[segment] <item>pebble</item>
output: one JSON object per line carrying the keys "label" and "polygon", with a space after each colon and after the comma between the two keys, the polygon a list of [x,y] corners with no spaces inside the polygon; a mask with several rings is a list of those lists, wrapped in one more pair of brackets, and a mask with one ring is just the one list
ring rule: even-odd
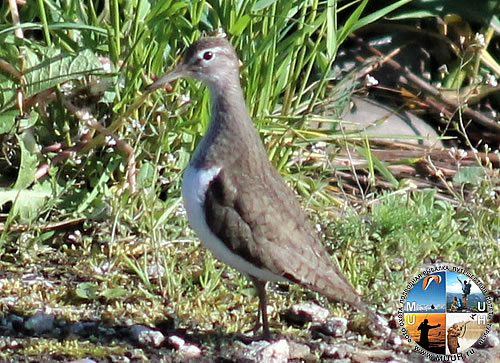
{"label": "pebble", "polygon": [[37,334],[41,334],[50,331],[52,331],[54,327],[55,317],[54,315],[47,314],[41,311],[39,311],[32,316],[27,320],[25,321],[24,325],[25,329],[32,331]]}
{"label": "pebble", "polygon": [[354,352],[354,347],[348,344],[340,343],[342,344],[328,344],[324,343],[320,345],[322,349],[322,358],[339,359],[346,359],[352,356],[353,350]]}
{"label": "pebble", "polygon": [[289,359],[295,361],[310,361],[314,359],[314,357],[311,353],[311,350],[309,346],[305,344],[293,341],[288,341],[289,349]]}
{"label": "pebble", "polygon": [[165,336],[159,331],[153,329],[149,327],[142,325],[135,325],[131,327],[130,333],[133,340],[144,346],[152,346],[156,348],[161,346],[165,340]]}
{"label": "pebble", "polygon": [[177,335],[170,335],[168,338],[168,342],[176,349],[182,354],[184,359],[188,359],[197,358],[201,356],[201,349],[195,345],[188,342],[183,338]]}
{"label": "pebble", "polygon": [[290,347],[288,343],[285,339],[281,339],[275,342],[261,341],[256,341],[246,346],[239,352],[237,361],[245,361],[273,363],[285,363],[289,361],[290,355]]}
{"label": "pebble", "polygon": [[323,308],[316,304],[312,303],[305,303],[301,304],[295,304],[283,314],[283,318],[290,324],[302,326],[306,323],[311,322],[316,323],[321,323],[329,316],[329,312],[327,309]]}
{"label": "pebble", "polygon": [[336,337],[344,337],[347,331],[347,326],[348,322],[347,319],[338,317],[328,317],[319,327],[319,331],[324,334],[329,336]]}
{"label": "pebble", "polygon": [[85,338],[96,334],[98,326],[97,322],[87,321],[80,321],[82,322],[77,322],[69,324],[68,329],[69,334],[81,337],[85,337]]}

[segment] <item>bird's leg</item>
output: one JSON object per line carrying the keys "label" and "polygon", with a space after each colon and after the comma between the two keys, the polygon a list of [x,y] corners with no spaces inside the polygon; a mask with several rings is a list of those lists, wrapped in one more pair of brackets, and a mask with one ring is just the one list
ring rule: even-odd
{"label": "bird's leg", "polygon": [[[256,325],[251,331],[255,331],[259,329],[261,325],[263,329],[263,339],[270,339],[270,334],[267,316],[267,303],[266,290],[265,288],[266,282],[260,280],[250,275],[250,278],[254,285],[257,291],[259,299],[259,307]],[[260,323],[262,320],[262,324]]]}

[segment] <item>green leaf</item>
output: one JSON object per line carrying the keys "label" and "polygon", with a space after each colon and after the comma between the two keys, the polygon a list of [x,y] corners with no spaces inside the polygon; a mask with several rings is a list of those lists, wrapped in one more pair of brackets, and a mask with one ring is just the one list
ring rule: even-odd
{"label": "green leaf", "polygon": [[21,150],[21,162],[17,179],[13,189],[17,190],[21,190],[26,188],[32,184],[35,180],[35,174],[38,166],[37,149],[36,141],[34,140],[33,136],[30,131],[25,131],[21,136],[17,136]]}
{"label": "green leaf", "polygon": [[392,4],[370,14],[360,19],[353,27],[351,31],[353,32],[369,24],[373,23],[378,20],[390,13],[412,1],[413,0],[400,0]]}
{"label": "green leaf", "polygon": [[98,286],[94,283],[89,282],[79,283],[75,291],[76,295],[81,298],[83,299],[90,300],[94,300],[97,296],[97,290]]}
{"label": "green leaf", "polygon": [[328,4],[326,11],[327,11],[327,53],[329,58],[332,58],[336,53],[337,49],[337,16],[336,12],[337,12],[336,6],[337,2],[336,0],[328,0],[327,4]]}
{"label": "green leaf", "polygon": [[11,110],[1,113],[0,114],[0,135],[2,134],[6,134],[10,133],[14,130],[14,126],[16,121],[16,117],[19,115],[19,111],[16,109],[12,110]]}
{"label": "green leaf", "polygon": [[97,56],[90,49],[84,49],[76,54],[61,52],[52,48],[47,48],[43,58],[41,59],[32,51],[27,50],[27,62],[26,66],[27,70],[24,76],[26,86],[25,90],[27,98],[66,81],[80,78],[94,74],[98,74],[103,73],[103,67]]}
{"label": "green leaf", "polygon": [[344,25],[341,29],[338,36],[338,44],[342,44],[349,34],[351,34],[355,29],[359,28],[358,21],[368,2],[368,0],[363,0],[347,19]]}
{"label": "green leaf", "polygon": [[475,184],[478,180],[482,180],[485,174],[484,169],[480,166],[467,166],[461,168],[453,177],[453,182],[463,184],[467,183],[470,184]]}
{"label": "green leaf", "polygon": [[30,220],[39,210],[44,204],[47,199],[51,197],[52,193],[37,185],[31,190],[12,190],[0,189],[0,206],[1,206],[8,202],[12,202],[13,204],[11,212],[15,216],[19,215],[22,221]]}
{"label": "green leaf", "polygon": [[137,187],[140,189],[146,188],[150,188],[154,183],[155,181],[154,179],[156,175],[154,166],[149,162],[145,161],[141,167],[139,172],[137,176]]}
{"label": "green leaf", "polygon": [[101,296],[107,299],[108,300],[117,299],[127,294],[127,290],[123,288],[119,287],[115,287],[117,288],[113,288],[107,289],[100,293],[99,296]]}
{"label": "green leaf", "polygon": [[238,36],[242,34],[242,33],[248,25],[251,19],[250,14],[249,16],[248,14],[241,17],[233,24],[229,30],[229,33],[233,35],[237,35]]}
{"label": "green leaf", "polygon": [[274,4],[277,0],[259,0],[253,5],[252,10],[253,11],[257,11],[265,9]]}
{"label": "green leaf", "polygon": [[368,161],[369,167],[374,178],[374,174],[373,172],[375,169],[381,173],[387,181],[389,181],[393,186],[397,187],[399,184],[398,180],[396,179],[387,167],[384,162],[375,157],[371,152],[368,142],[365,142],[365,147],[358,146],[357,149]]}

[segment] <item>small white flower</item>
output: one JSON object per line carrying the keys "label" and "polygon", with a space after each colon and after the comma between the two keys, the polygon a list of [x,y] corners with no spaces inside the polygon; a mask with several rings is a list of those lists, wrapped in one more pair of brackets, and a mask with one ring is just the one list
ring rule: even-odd
{"label": "small white flower", "polygon": [[458,161],[461,160],[467,156],[467,152],[466,152],[462,149],[457,149],[454,147],[452,147],[449,151],[449,155],[453,158]]}
{"label": "small white flower", "polygon": [[161,175],[159,179],[160,183],[160,184],[165,185],[170,183],[170,179],[166,177],[162,176]]}
{"label": "small white flower", "polygon": [[190,96],[186,94],[182,94],[179,98],[179,101],[182,105],[190,102]]}
{"label": "small white flower", "polygon": [[112,72],[111,61],[109,58],[105,57],[99,57],[99,59],[103,67],[103,70],[108,73],[110,73]]}
{"label": "small white flower", "polygon": [[80,241],[82,233],[78,230],[75,230],[74,232],[67,235],[67,238],[68,242],[72,242],[75,243],[79,241]]}
{"label": "small white flower", "polygon": [[68,83],[64,83],[60,86],[61,88],[62,93],[65,95],[69,94],[74,87],[74,85],[70,82],[66,82]]}
{"label": "small white flower", "polygon": [[365,78],[364,82],[366,86],[371,87],[379,84],[378,80],[372,76],[368,74]]}
{"label": "small white flower", "polygon": [[488,85],[492,87],[497,87],[498,85],[498,79],[492,74],[488,74],[486,77],[485,81],[486,85]]}
{"label": "small white flower", "polygon": [[448,76],[449,72],[448,68],[446,64],[442,64],[438,69],[438,73],[439,72],[441,78],[444,78],[447,74]]}
{"label": "small white flower", "polygon": [[173,153],[169,153],[167,156],[167,162],[170,163],[175,163],[177,159],[176,158],[174,154]]}
{"label": "small white flower", "polygon": [[475,40],[478,45],[482,47],[485,47],[486,44],[484,34],[478,33],[476,33],[475,36]]}
{"label": "small white flower", "polygon": [[140,123],[137,119],[132,119],[131,123],[130,124],[132,128],[140,131],[144,131],[145,127],[145,125]]}
{"label": "small white flower", "polygon": [[112,137],[108,135],[109,136],[105,136],[105,139],[108,146],[116,146],[116,140]]}

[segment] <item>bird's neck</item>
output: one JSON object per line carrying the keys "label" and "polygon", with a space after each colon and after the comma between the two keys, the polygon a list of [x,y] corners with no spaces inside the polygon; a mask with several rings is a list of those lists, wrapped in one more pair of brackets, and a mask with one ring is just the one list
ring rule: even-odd
{"label": "bird's neck", "polygon": [[223,127],[227,129],[241,128],[252,124],[245,101],[243,91],[238,78],[225,82],[221,82],[217,84],[209,84],[211,107],[211,120],[210,127]]}
{"label": "bird's neck", "polygon": [[199,167],[211,166],[221,162],[222,159],[227,166],[242,157],[249,157],[252,155],[261,156],[267,159],[267,155],[257,131],[254,126],[247,109],[242,89],[238,78],[224,84],[209,84],[211,103],[211,120],[208,130],[199,146],[192,162]]}

